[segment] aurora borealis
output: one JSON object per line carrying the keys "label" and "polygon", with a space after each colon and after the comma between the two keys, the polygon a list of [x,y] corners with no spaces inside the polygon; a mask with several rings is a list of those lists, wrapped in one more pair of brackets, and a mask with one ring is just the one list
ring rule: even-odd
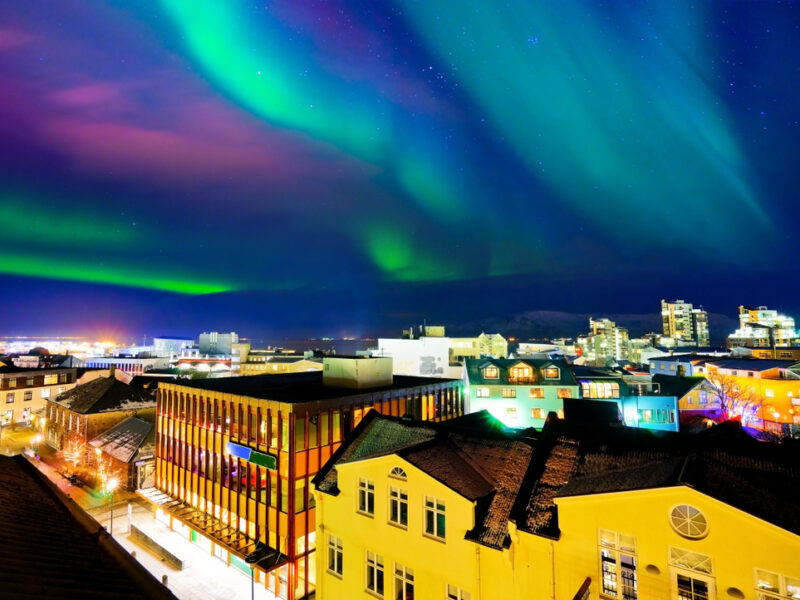
{"label": "aurora borealis", "polygon": [[644,310],[663,296],[677,296],[724,311],[746,302],[799,308],[796,257],[800,249],[796,201],[800,180],[800,4],[775,1],[442,1],[363,2],[340,0],[244,2],[34,0],[0,6],[0,285],[5,300],[33,324],[44,303],[57,299],[76,307],[76,315],[114,315],[138,328],[137,314],[180,315],[196,323],[225,327],[218,315],[265,307],[266,316],[248,315],[246,325],[271,330],[277,312],[311,327],[331,314],[348,313],[339,323],[351,333],[381,323],[382,316],[448,319],[447,307],[466,302],[451,318],[474,317],[530,308],[577,310]]}

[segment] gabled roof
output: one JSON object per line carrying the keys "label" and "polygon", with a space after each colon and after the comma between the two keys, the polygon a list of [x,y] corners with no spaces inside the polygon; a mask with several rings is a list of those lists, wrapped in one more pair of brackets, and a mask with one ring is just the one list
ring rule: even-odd
{"label": "gabled roof", "polygon": [[697,434],[658,432],[629,428],[579,426],[551,418],[545,426],[530,480],[530,492],[522,489],[513,514],[519,528],[546,537],[557,538],[560,534],[554,498],[678,486],[690,487],[759,518],[800,535],[800,514],[797,510],[797,499],[800,495],[800,448],[756,441],[742,431],[738,423],[724,423]]}
{"label": "gabled roof", "polygon": [[111,538],[101,525],[81,510],[41,473],[21,456],[11,458],[0,455],[0,563],[3,572],[0,596],[5,600],[39,598],[67,600],[102,600],[110,598],[125,600],[176,600],[174,595],[151,575]]}
{"label": "gabled roof", "polygon": [[89,441],[90,446],[98,449],[119,461],[125,463],[130,463],[142,447],[154,441],[154,423],[136,417],[132,417],[119,423],[111,429]]}
{"label": "gabled roof", "polygon": [[338,494],[337,465],[393,454],[405,460],[465,498],[477,503],[475,525],[474,529],[466,533],[467,538],[494,548],[501,548],[508,544],[508,519],[518,491],[533,454],[530,432],[509,432],[486,411],[440,423],[433,423],[388,417],[371,410],[350,437],[337,451],[313,479],[318,491],[334,495]]}
{"label": "gabled roof", "polygon": [[688,394],[697,387],[703,384],[707,379],[701,376],[676,376],[657,374],[652,377],[652,382],[659,384],[660,395],[669,396],[674,396],[679,400]]}
{"label": "gabled roof", "polygon": [[[569,365],[563,359],[537,359],[529,358],[497,359],[482,357],[484,358],[469,358],[465,359],[468,381],[470,385],[517,385],[517,383],[509,380],[511,368],[522,364],[532,367],[535,382],[530,385],[562,385],[574,386],[578,385]],[[559,379],[546,379],[543,371],[548,367],[555,367],[559,369]],[[498,378],[485,378],[483,371],[487,366],[495,366],[498,370]]]}
{"label": "gabled roof", "polygon": [[71,411],[81,414],[93,414],[107,412],[155,408],[156,400],[150,393],[133,387],[118,380],[113,377],[102,377],[76,387],[58,396],[54,402]]}

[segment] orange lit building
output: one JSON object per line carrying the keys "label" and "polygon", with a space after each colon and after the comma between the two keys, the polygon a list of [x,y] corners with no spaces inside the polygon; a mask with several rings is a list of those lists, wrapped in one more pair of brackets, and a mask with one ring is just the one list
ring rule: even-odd
{"label": "orange lit building", "polygon": [[390,358],[326,357],[322,372],[209,379],[159,385],[158,396],[156,451],[156,487],[139,492],[153,504],[157,518],[182,531],[216,557],[250,576],[250,564],[255,564],[254,579],[281,598],[289,600],[306,597],[315,590],[316,505],[308,483],[370,409],[392,416],[412,415],[418,419],[439,421],[462,415],[465,410],[461,380],[392,376],[392,362]]}

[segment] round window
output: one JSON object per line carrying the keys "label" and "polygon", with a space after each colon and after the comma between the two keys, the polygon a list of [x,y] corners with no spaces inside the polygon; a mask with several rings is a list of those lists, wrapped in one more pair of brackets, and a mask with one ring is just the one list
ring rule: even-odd
{"label": "round window", "polygon": [[699,539],[707,535],[709,527],[707,519],[697,508],[687,505],[678,505],[671,510],[670,517],[670,522],[673,528],[681,535],[687,538],[694,539]]}

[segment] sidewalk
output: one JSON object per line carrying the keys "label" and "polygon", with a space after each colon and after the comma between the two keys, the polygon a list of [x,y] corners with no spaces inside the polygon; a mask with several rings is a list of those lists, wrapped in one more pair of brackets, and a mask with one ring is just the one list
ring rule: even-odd
{"label": "sidewalk", "polygon": [[[152,507],[143,499],[131,492],[119,491],[114,494],[113,527],[113,538],[129,552],[159,581],[167,574],[167,586],[180,600],[251,600],[251,582],[249,576],[210,554],[178,532],[171,530],[153,517]],[[108,530],[111,529],[111,513],[110,498],[103,495],[94,495],[84,486],[74,486],[53,467],[40,460],[32,460],[36,467],[89,514]],[[129,534],[128,507],[130,503],[131,523],[184,560],[185,568],[179,571],[167,565],[158,557],[131,540]],[[255,600],[276,600],[275,596],[266,590],[262,581],[255,584]]]}

